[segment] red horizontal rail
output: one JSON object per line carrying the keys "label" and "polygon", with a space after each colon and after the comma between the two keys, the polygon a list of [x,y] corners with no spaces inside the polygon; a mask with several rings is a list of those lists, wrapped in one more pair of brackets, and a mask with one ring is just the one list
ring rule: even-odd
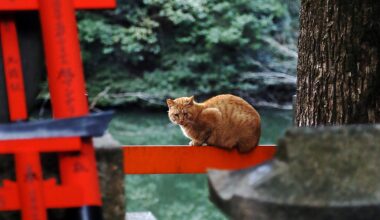
{"label": "red horizontal rail", "polygon": [[8,211],[19,210],[20,208],[20,200],[18,188],[17,184],[15,182],[7,180],[3,180],[3,185],[0,189],[0,211]]}
{"label": "red horizontal rail", "polygon": [[124,170],[125,174],[179,174],[202,173],[207,172],[207,169],[225,169],[230,170],[246,168],[255,165],[259,164],[274,157],[276,150],[276,146],[272,145],[268,145],[266,146],[259,146],[249,153],[241,154],[236,151],[237,150],[229,151],[214,147],[167,146],[124,146],[123,150],[124,154]]}
{"label": "red horizontal rail", "polygon": [[68,137],[64,138],[60,137],[61,138],[41,138],[31,139],[9,140],[0,140],[0,154],[8,154],[24,152],[56,152],[79,151],[81,148],[81,139],[78,137]]}
{"label": "red horizontal rail", "polygon": [[[50,179],[43,182],[43,195],[46,208],[61,208],[78,207],[82,206],[86,204],[83,198],[82,190],[78,187],[73,186],[57,185],[55,179]],[[20,203],[19,188],[17,187],[17,183],[9,180],[4,180],[3,185],[0,189],[0,211],[16,211],[21,209]],[[33,179],[33,176],[28,177]]]}
{"label": "red horizontal rail", "polygon": [[[37,10],[39,9],[39,5],[38,0],[0,0],[0,11],[10,11],[31,10]],[[111,9],[116,7],[116,0],[73,0],[74,8],[77,9]]]}

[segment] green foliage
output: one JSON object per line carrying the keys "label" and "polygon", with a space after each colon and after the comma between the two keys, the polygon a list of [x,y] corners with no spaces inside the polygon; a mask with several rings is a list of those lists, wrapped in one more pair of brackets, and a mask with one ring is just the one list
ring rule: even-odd
{"label": "green foliage", "polygon": [[287,3],[282,0],[195,0],[188,1],[180,0],[139,0],[133,1],[119,0],[117,10],[102,12],[82,12],[78,13],[81,44],[89,86],[88,86],[90,97],[94,97],[108,87],[108,92],[97,100],[97,106],[118,105],[144,100],[153,103],[163,103],[164,98],[195,94],[200,95],[232,92],[241,89],[238,83],[240,74],[249,71],[256,71],[262,68],[261,64],[265,65],[276,59],[286,59],[276,54],[262,40],[269,37],[284,44],[294,44],[295,35],[290,33],[291,16]]}

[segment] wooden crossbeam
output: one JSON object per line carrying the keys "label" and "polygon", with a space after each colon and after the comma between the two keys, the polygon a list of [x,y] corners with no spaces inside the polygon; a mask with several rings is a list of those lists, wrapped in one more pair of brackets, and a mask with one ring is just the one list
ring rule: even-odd
{"label": "wooden crossbeam", "polygon": [[123,146],[124,158],[124,170],[125,174],[178,174],[205,173],[209,169],[228,169],[226,170],[242,169],[262,163],[272,158],[276,151],[276,146],[273,145],[257,146],[253,151],[243,154],[238,153],[236,150],[230,151],[213,147],[169,146]]}
{"label": "wooden crossbeam", "polygon": [[[44,202],[44,206],[47,208],[63,208],[78,207],[82,205],[83,195],[81,188],[73,186],[58,185],[55,179],[49,179],[42,182],[42,195]],[[22,204],[20,200],[20,191],[23,190],[19,188],[17,183],[9,180],[4,180],[3,185],[0,189],[0,211],[17,211],[22,208]],[[34,176],[29,176],[30,181]]]}
{"label": "wooden crossbeam", "polygon": [[[39,0],[0,0],[0,11],[19,11],[34,10],[38,10],[39,8]],[[116,0],[73,0],[73,4],[75,9],[108,9],[115,8],[116,6]],[[53,1],[65,1],[63,0],[50,0]]]}
{"label": "wooden crossbeam", "polygon": [[0,154],[8,154],[24,152],[64,152],[77,151],[81,149],[81,141],[80,137],[62,137],[58,138],[40,138],[30,139],[8,140],[0,140]]}

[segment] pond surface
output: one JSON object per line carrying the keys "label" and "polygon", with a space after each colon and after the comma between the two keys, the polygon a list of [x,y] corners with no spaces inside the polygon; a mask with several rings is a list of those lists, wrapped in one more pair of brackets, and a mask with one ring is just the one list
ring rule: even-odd
{"label": "pond surface", "polygon": [[[126,176],[125,182],[127,198],[127,211],[150,211],[155,215],[158,220],[221,220],[228,219],[208,200],[207,176],[202,174],[196,175],[130,175]],[[124,145],[185,145],[190,141],[183,136],[180,128],[170,123],[166,112],[156,112],[130,111],[128,112],[118,113],[114,118],[110,126],[110,133]],[[271,144],[276,143],[277,139],[282,136],[286,128],[291,126],[292,122],[292,111],[287,110],[265,109],[258,109],[262,119],[262,133],[260,144]]]}

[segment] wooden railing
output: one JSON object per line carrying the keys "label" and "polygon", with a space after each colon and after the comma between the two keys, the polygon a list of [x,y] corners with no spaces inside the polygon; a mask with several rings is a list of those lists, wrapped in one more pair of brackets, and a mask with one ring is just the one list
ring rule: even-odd
{"label": "wooden railing", "polygon": [[224,169],[229,170],[242,169],[262,163],[272,158],[276,151],[276,146],[272,145],[264,145],[256,147],[252,152],[242,154],[238,153],[236,150],[228,151],[226,150],[208,146],[197,147],[183,146],[124,146],[124,170],[125,174],[186,174],[205,173],[209,169]]}

